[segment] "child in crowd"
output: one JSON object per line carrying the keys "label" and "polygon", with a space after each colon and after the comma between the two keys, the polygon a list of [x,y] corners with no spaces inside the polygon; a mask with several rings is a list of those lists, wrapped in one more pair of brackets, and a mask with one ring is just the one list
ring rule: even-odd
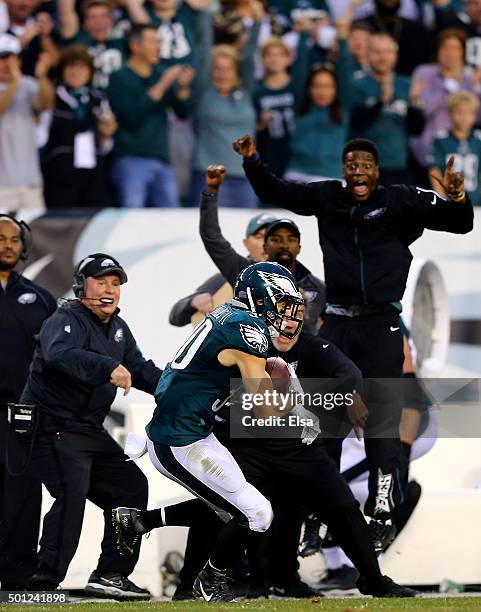
{"label": "child in crowd", "polygon": [[431,185],[437,192],[442,191],[438,182],[435,177],[441,178],[442,174],[441,169],[444,168],[450,156],[455,154],[455,170],[464,173],[465,187],[474,205],[481,205],[480,186],[479,182],[481,150],[481,131],[474,128],[477,118],[480,103],[478,98],[472,93],[468,91],[460,91],[449,96],[447,100],[447,105],[449,116],[452,125],[451,130],[439,132],[433,143],[430,172]]}

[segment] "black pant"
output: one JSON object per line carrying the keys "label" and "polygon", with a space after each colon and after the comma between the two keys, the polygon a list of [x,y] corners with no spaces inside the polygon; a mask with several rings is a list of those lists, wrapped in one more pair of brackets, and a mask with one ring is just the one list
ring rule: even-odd
{"label": "black pant", "polygon": [[37,572],[50,581],[58,584],[63,580],[77,548],[81,532],[86,499],[104,510],[104,535],[97,567],[97,572],[117,572],[127,577],[133,570],[138,559],[140,547],[139,541],[133,556],[122,556],[117,552],[114,531],[111,520],[111,509],[118,506],[134,507],[142,509],[147,508],[148,486],[146,477],[133,462],[126,462],[127,458],[120,447],[104,429],[78,428],[74,431],[64,428],[57,431],[38,431],[35,440],[32,462],[39,477],[55,501],[44,519],[39,554],[39,566]]}
{"label": "black pant", "polygon": [[35,569],[37,562],[37,549],[39,532],[41,508],[41,483],[33,473],[28,457],[18,440],[17,434],[10,430],[7,421],[7,413],[6,409],[0,409],[0,581],[3,585],[24,585],[27,579]]}
{"label": "black pant", "polygon": [[308,512],[317,514],[328,525],[331,532],[367,582],[373,586],[380,583],[381,575],[376,556],[368,533],[367,526],[358,504],[349,488],[323,447],[318,442],[306,447],[300,442],[270,445],[268,440],[263,444],[245,444],[238,442],[229,445],[229,449],[241,468],[247,480],[272,501],[274,509],[279,503],[291,508],[293,503]]}
{"label": "black pant", "polygon": [[[379,499],[387,499],[390,509],[402,501],[403,493],[400,486],[401,448],[399,437],[399,425],[401,414],[401,405],[399,387],[393,384],[376,383],[373,379],[402,379],[403,343],[399,314],[394,313],[381,313],[350,318],[332,315],[326,315],[321,335],[338,346],[360,369],[364,378],[370,379],[366,386],[367,393],[365,399],[369,412],[364,441],[369,470],[369,494],[364,511],[369,516],[386,514],[386,506]],[[330,455],[339,466],[342,446],[342,436],[335,438],[324,439],[323,444]],[[375,504],[378,491],[381,496]]]}

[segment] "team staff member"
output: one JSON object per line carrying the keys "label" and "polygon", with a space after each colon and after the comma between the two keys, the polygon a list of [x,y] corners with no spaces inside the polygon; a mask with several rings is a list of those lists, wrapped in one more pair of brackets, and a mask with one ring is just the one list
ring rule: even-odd
{"label": "team staff member", "polygon": [[[28,256],[30,232],[26,224],[6,215],[0,215],[0,382],[0,581],[3,590],[19,590],[23,588],[28,577],[35,569],[41,506],[41,483],[34,475],[13,431],[8,432],[7,413],[7,403],[18,401],[26,381],[35,343],[34,337],[39,331],[43,321],[56,310],[56,302],[49,292],[16,272],[15,267]],[[5,462],[7,445],[8,467]]]}
{"label": "team staff member", "polygon": [[[453,171],[454,157],[449,160],[444,176],[440,181],[448,196],[446,201],[434,192],[403,185],[379,186],[379,164],[377,147],[370,140],[358,139],[348,142],[343,150],[343,170],[346,187],[339,181],[328,181],[306,184],[284,181],[274,176],[261,161],[253,137],[245,135],[234,143],[235,150],[244,157],[244,170],[261,201],[274,202],[299,214],[317,216],[320,243],[324,257],[327,302],[323,336],[334,343],[355,362],[366,378],[398,378],[402,376],[403,344],[400,320],[401,305],[412,256],[409,247],[427,229],[463,234],[471,231],[473,224],[472,205],[464,190],[463,176]],[[370,525],[374,543],[392,532],[391,508],[403,499],[399,478],[401,450],[398,430],[401,410],[397,393],[375,389],[368,396],[369,419],[366,423],[365,447],[369,468],[369,495],[365,508],[366,515],[373,517]],[[342,438],[328,441],[331,455],[339,462],[342,445]]]}
{"label": "team staff member", "polygon": [[[289,269],[293,273],[306,301],[307,307],[305,330],[316,335],[320,324],[320,318],[325,306],[325,284],[296,259],[301,249],[299,228],[291,219],[275,219],[265,230],[264,237],[264,251],[267,261],[280,263]],[[218,218],[218,192],[226,174],[226,168],[222,165],[210,165],[207,170],[206,176],[207,190],[202,192],[200,210],[200,235],[207,252],[224,277],[234,287],[238,276],[242,270],[252,262],[247,258],[237,253],[231,245],[224,237],[221,231]]]}
{"label": "team staff member", "polygon": [[[180,299],[172,307],[169,317],[170,324],[176,326],[184,326],[191,322],[195,323],[199,319],[210,312],[221,303],[231,298],[233,294],[231,285],[221,273],[217,273],[209,278],[201,285],[197,289],[195,293]],[[276,220],[276,217],[262,213],[251,218],[246,228],[246,233],[243,243],[248,253],[247,257],[235,254],[244,262],[252,263],[265,260],[264,245],[264,238],[266,227]],[[243,263],[241,269],[247,265]]]}
{"label": "team staff member", "polygon": [[76,267],[73,290],[78,299],[65,303],[41,328],[39,341],[22,400],[38,407],[39,421],[33,445],[32,464],[55,501],[45,518],[38,556],[40,562],[28,583],[28,589],[54,589],[64,578],[79,541],[87,498],[104,510],[106,519],[102,550],[96,570],[91,574],[85,590],[94,595],[119,599],[148,599],[151,593],[138,587],[127,578],[134,568],[139,555],[139,546],[135,547],[134,555],[128,559],[117,554],[110,517],[111,509],[120,504],[131,503],[146,508],[148,493],[147,479],[135,464],[125,462],[126,455],[102,426],[119,386],[127,394],[132,386],[152,395],[162,372],[152,362],[144,359],[128,326],[119,316],[120,286],[128,280],[122,265],[109,255],[97,253],[84,258]]}

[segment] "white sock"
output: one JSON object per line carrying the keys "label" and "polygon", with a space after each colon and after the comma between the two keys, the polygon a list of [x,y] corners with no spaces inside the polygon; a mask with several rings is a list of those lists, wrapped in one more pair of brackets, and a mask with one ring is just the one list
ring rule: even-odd
{"label": "white sock", "polygon": [[325,562],[327,569],[337,569],[344,565],[350,567],[354,567],[351,561],[345,554],[343,550],[340,547],[336,546],[323,549],[323,553]]}

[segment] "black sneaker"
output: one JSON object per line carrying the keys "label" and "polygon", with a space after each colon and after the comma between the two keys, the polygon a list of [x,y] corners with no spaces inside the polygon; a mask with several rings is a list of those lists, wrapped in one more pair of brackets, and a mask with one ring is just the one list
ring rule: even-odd
{"label": "black sneaker", "polygon": [[84,591],[89,594],[95,597],[114,599],[119,601],[140,600],[151,600],[152,594],[146,589],[140,588],[126,577],[116,573],[110,573],[103,576],[94,571],[90,577]]}
{"label": "black sneaker", "polygon": [[322,596],[317,590],[310,587],[305,583],[300,580],[291,582],[272,586],[269,591],[269,594],[272,599],[283,598],[300,598],[298,599],[317,597]]}
{"label": "black sneaker", "polygon": [[378,584],[373,587],[368,585],[367,581],[363,578],[360,578],[357,582],[357,586],[360,592],[365,595],[371,595],[375,597],[390,598],[400,597],[399,598],[415,597],[420,593],[417,591],[400,585],[396,583],[390,578],[387,576],[383,576],[383,580]]}
{"label": "black sneaker", "polygon": [[22,588],[31,591],[53,591],[57,589],[60,584],[54,580],[51,575],[44,570],[38,568],[35,573],[27,580],[26,585]]}
{"label": "black sneaker", "polygon": [[201,571],[194,582],[193,589],[193,593],[196,598],[203,599],[208,602],[224,602],[226,603],[237,602],[230,586],[226,571],[217,570],[211,566],[209,561]]}
{"label": "black sneaker", "polygon": [[141,536],[149,531],[142,522],[141,517],[141,510],[134,508],[119,507],[112,509],[112,522],[115,530],[117,549],[121,555],[129,556],[133,555],[135,546]]}
{"label": "black sneaker", "polygon": [[394,540],[396,533],[396,529],[390,517],[383,520],[379,519],[371,519],[368,527],[371,540],[373,543],[375,551],[378,556],[387,549],[387,548]]}
{"label": "black sneaker", "polygon": [[322,591],[335,590],[347,590],[356,589],[357,585],[356,583],[359,578],[359,573],[357,569],[343,564],[341,567],[327,570],[327,574],[316,587],[317,589]]}
{"label": "black sneaker", "polygon": [[320,535],[320,529],[323,522],[314,514],[309,514],[304,523],[304,531],[302,540],[299,546],[298,553],[303,558],[311,556],[320,551],[322,544],[322,539]]}

